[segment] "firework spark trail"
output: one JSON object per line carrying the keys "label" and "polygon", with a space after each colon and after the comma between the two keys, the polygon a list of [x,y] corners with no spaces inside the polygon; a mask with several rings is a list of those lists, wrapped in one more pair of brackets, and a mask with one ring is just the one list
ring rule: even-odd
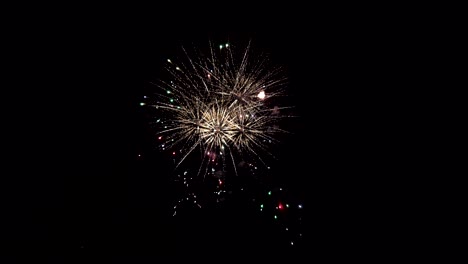
{"label": "firework spark trail", "polygon": [[205,176],[209,166],[214,166],[220,162],[224,164],[228,154],[237,175],[236,157],[243,158],[243,154],[250,153],[267,167],[262,155],[266,153],[274,157],[270,152],[267,143],[276,142],[275,134],[287,131],[276,127],[277,121],[290,116],[278,113],[290,107],[279,107],[271,108],[268,103],[276,98],[285,96],[283,89],[287,79],[283,76],[280,68],[269,68],[266,57],[260,57],[257,61],[250,53],[250,42],[241,55],[240,61],[236,60],[232,47],[227,44],[221,45],[218,51],[210,41],[209,46],[209,55],[205,56],[199,51],[195,56],[191,56],[189,51],[183,48],[184,60],[177,61],[167,60],[168,64],[166,69],[170,80],[161,80],[155,84],[158,89],[156,96],[157,100],[153,105],[158,111],[160,115],[157,122],[160,127],[158,131],[159,139],[163,140],[162,149],[172,150],[179,148],[177,153],[181,153],[177,162],[176,169],[198,148],[202,156],[199,172],[205,167]]}

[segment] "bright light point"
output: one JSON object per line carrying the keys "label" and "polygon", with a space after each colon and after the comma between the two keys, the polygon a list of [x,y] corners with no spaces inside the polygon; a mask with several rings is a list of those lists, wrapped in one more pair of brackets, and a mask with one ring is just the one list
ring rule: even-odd
{"label": "bright light point", "polygon": [[173,152],[173,155],[177,154],[175,153],[177,152]]}
{"label": "bright light point", "polygon": [[286,207],[289,208],[289,204],[286,204]]}
{"label": "bright light point", "polygon": [[168,59],[166,60],[170,63],[172,63],[170,59]]}
{"label": "bright light point", "polygon": [[293,241],[291,241],[291,245],[294,245]]}
{"label": "bright light point", "polygon": [[180,68],[178,67],[176,67],[176,70],[180,70]]}
{"label": "bright light point", "polygon": [[272,192],[270,191],[269,190],[268,195],[271,195]]}
{"label": "bright light point", "polygon": [[158,139],[161,140],[162,138],[162,136],[159,136]]}
{"label": "bright light point", "polygon": [[286,231],[288,231],[288,228],[285,228]]}
{"label": "bright light point", "polygon": [[263,204],[262,205],[261,203],[260,208],[263,208]]}
{"label": "bright light point", "polygon": [[274,219],[277,219],[277,217],[278,216],[274,215]]}
{"label": "bright light point", "polygon": [[260,94],[257,95],[258,98],[263,100],[265,97],[265,93],[266,92],[262,91],[258,93]]}
{"label": "bright light point", "polygon": [[223,45],[220,45],[219,48],[222,49],[223,47]]}
{"label": "bright light point", "polygon": [[282,191],[282,188],[279,188],[280,191]]}
{"label": "bright light point", "polygon": [[283,209],[283,205],[281,203],[278,205],[278,209],[281,209],[279,210]]}
{"label": "bright light point", "polygon": [[146,97],[148,96],[144,96],[144,99],[148,98]]}
{"label": "bright light point", "polygon": [[170,94],[172,92],[169,90],[167,90],[167,94]]}
{"label": "bright light point", "polygon": [[177,106],[177,109],[180,109],[180,106]]}
{"label": "bright light point", "polygon": [[298,206],[299,209],[302,209],[302,205],[300,203]]}
{"label": "bright light point", "polygon": [[229,46],[228,42],[227,44],[226,42],[225,47],[228,48]]}
{"label": "bright light point", "polygon": [[171,103],[174,102],[174,99],[171,98],[170,101]]}
{"label": "bright light point", "polygon": [[145,104],[146,103],[142,102],[141,101],[140,106],[144,106]]}
{"label": "bright light point", "polygon": [[138,154],[138,157],[141,157],[141,154]]}

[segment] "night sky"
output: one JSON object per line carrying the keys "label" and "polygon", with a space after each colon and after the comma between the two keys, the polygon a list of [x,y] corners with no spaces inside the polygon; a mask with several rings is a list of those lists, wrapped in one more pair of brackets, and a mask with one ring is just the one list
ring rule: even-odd
{"label": "night sky", "polygon": [[[378,242],[390,229],[378,224],[387,215],[381,211],[385,203],[376,202],[388,188],[386,183],[392,170],[388,165],[388,154],[380,154],[394,139],[381,135],[391,129],[381,123],[389,113],[382,107],[392,96],[392,80],[388,79],[388,71],[394,69],[383,62],[397,54],[387,47],[399,44],[377,32],[377,27],[318,20],[311,24],[260,27],[247,30],[229,29],[216,31],[201,27],[188,28],[151,26],[133,28],[104,22],[93,26],[70,25],[63,29],[63,36],[56,31],[39,33],[30,37],[42,39],[29,50],[31,84],[22,103],[28,110],[19,123],[21,140],[16,150],[22,157],[10,174],[16,188],[7,193],[7,212],[8,226],[5,237],[13,252],[37,252],[58,263],[86,263],[94,254],[123,263],[168,259],[228,259],[236,257],[247,260],[252,256],[269,259],[278,257],[312,259],[328,256],[332,259],[379,250]],[[187,42],[205,43],[209,40],[216,42],[252,41],[257,49],[268,52],[273,61],[287,69],[289,84],[287,92],[298,116],[288,125],[293,135],[285,137],[277,147],[279,160],[275,165],[275,171],[261,183],[253,179],[243,179],[245,186],[252,186],[250,193],[234,195],[221,206],[204,209],[187,209],[175,217],[171,216],[174,198],[178,196],[171,174],[172,165],[166,155],[155,148],[154,132],[148,125],[148,112],[139,104],[152,87],[148,83],[157,78],[164,61]],[[295,208],[281,221],[273,219],[274,212],[258,212],[260,200],[263,205],[288,200]],[[291,236],[284,231],[286,226],[302,237],[291,246]],[[270,189],[276,192],[272,197],[267,194]]]}

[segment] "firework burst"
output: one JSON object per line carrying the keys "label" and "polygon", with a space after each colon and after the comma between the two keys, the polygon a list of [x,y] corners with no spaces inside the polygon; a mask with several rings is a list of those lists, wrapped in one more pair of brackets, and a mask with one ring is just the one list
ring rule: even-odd
{"label": "firework burst", "polygon": [[156,95],[150,106],[157,109],[154,123],[161,149],[170,153],[174,156],[175,168],[179,167],[190,156],[200,153],[198,174],[205,175],[215,169],[225,171],[229,165],[237,175],[237,168],[240,161],[245,161],[249,164],[259,162],[268,167],[265,161],[266,156],[274,157],[268,146],[276,142],[275,134],[286,131],[278,127],[279,120],[290,116],[282,113],[288,108],[276,105],[284,95],[286,80],[284,72],[279,68],[271,67],[266,56],[252,56],[249,43],[239,54],[229,43],[214,47],[210,42],[206,54],[198,50],[193,52],[183,49],[183,59],[167,59],[167,79],[163,79],[154,84],[157,89]]}

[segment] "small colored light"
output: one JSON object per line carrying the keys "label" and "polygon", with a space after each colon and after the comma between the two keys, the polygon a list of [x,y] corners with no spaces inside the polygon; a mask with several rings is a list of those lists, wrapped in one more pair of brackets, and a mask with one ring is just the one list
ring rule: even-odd
{"label": "small colored light", "polygon": [[278,216],[274,215],[274,219],[277,219],[277,217]]}
{"label": "small colored light", "polygon": [[268,195],[271,195],[272,192],[270,191],[269,190]]}
{"label": "small colored light", "polygon": [[260,206],[260,208],[263,208],[264,207],[262,203]]}

